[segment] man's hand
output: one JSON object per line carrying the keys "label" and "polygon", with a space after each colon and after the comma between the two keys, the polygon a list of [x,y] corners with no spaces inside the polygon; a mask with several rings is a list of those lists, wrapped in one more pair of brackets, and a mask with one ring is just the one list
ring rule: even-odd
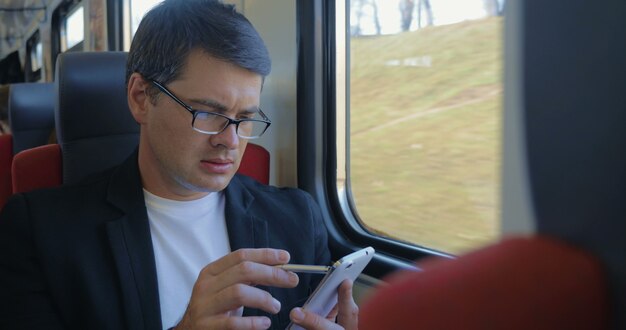
{"label": "man's hand", "polygon": [[290,313],[290,317],[292,322],[306,329],[311,330],[337,329],[354,330],[358,329],[358,307],[353,299],[352,290],[353,283],[349,280],[343,281],[338,290],[338,303],[329,314],[326,318],[299,308],[294,308]]}
{"label": "man's hand", "polygon": [[296,274],[272,266],[287,263],[290,257],[287,251],[274,249],[240,249],[225,256],[203,268],[193,288],[189,304],[182,320],[175,329],[268,329],[272,323],[268,317],[244,317],[230,315],[242,306],[261,309],[269,313],[275,314],[280,311],[281,304],[266,291],[256,288],[256,285],[290,288],[297,286],[298,278]]}

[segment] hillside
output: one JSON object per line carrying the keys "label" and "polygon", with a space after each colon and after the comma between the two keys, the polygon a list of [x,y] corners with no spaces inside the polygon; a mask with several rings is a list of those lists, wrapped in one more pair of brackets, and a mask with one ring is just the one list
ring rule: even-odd
{"label": "hillside", "polygon": [[353,38],[351,42],[351,89],[350,93],[351,185],[359,214],[367,225],[384,231],[387,235],[454,253],[463,251],[492,240],[498,232],[501,111],[502,105],[501,18],[489,18],[387,36]]}

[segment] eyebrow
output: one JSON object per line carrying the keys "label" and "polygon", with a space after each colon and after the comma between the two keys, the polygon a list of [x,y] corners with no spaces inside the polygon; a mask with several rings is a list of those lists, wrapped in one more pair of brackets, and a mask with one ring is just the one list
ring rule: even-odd
{"label": "eyebrow", "polygon": [[[217,112],[222,114],[227,113],[229,109],[224,105],[216,101],[209,99],[190,99],[189,102],[191,103],[203,105],[209,107],[213,109]],[[254,107],[243,109],[237,112],[239,114],[251,114],[259,112],[259,107],[255,106]],[[196,110],[198,109],[193,109]],[[197,110],[200,111],[202,110]]]}

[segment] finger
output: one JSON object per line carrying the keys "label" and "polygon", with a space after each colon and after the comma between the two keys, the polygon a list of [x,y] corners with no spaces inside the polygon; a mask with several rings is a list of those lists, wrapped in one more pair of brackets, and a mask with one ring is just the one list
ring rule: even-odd
{"label": "finger", "polygon": [[353,289],[353,282],[349,280],[344,280],[340,286],[338,290],[338,306],[337,323],[341,325],[344,329],[348,330],[353,329],[358,329],[358,319],[359,309],[353,298],[352,287]]}
{"label": "finger", "polygon": [[276,287],[289,288],[297,286],[299,279],[298,275],[293,272],[284,270],[277,267],[266,265],[248,261],[244,261],[228,269],[219,276],[215,281],[222,281],[222,287],[237,283],[244,283],[252,285],[263,285]]}
{"label": "finger", "polygon": [[224,313],[238,308],[242,306],[253,308],[260,309],[272,314],[278,313],[281,307],[281,303],[270,295],[267,291],[244,284],[236,284],[226,288],[219,292],[211,299],[206,301],[202,312],[206,315],[212,315]]}
{"label": "finger", "polygon": [[311,330],[338,330],[342,329],[341,326],[321,316],[309,311],[305,310],[301,308],[294,308],[290,313],[290,318],[293,323],[297,324],[306,329]]}
{"label": "finger", "polygon": [[336,304],[329,313],[325,318],[331,321],[335,323],[338,312],[338,308],[339,308],[337,304]]}
{"label": "finger", "polygon": [[250,261],[262,264],[273,265],[285,264],[290,260],[290,256],[288,252],[284,250],[267,248],[260,248],[258,249],[241,249],[234,251],[204,267],[200,274],[207,273],[210,275],[217,275],[238,264],[245,261]]}
{"label": "finger", "polygon": [[271,320],[266,317],[217,317],[208,320],[202,324],[196,326],[195,328],[206,329],[234,329],[257,330],[261,330],[268,329],[271,325]]}
{"label": "finger", "polygon": [[253,286],[258,285],[262,285],[285,288],[292,288],[298,285],[299,277],[295,273],[272,266],[265,265],[247,261],[244,261],[215,276],[202,275],[197,281],[195,285],[192,293],[199,297],[209,297],[224,289],[237,284],[243,284]]}
{"label": "finger", "polygon": [[230,254],[206,266],[201,271],[194,287],[193,292],[202,296],[210,296],[223,289],[233,284],[240,283],[255,285],[260,284],[264,285],[290,288],[296,286],[298,282],[298,277],[295,273],[286,271],[275,267],[262,264],[263,262],[282,263],[289,261],[289,255],[285,250],[265,249],[241,249]]}

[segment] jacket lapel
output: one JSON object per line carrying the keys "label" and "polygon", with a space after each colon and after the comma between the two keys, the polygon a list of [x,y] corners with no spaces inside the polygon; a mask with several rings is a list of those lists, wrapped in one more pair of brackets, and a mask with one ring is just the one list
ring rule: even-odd
{"label": "jacket lapel", "polygon": [[251,214],[250,208],[254,200],[253,196],[240,181],[237,175],[235,175],[225,190],[226,201],[225,208],[225,215],[230,244],[232,251],[243,248],[264,248],[269,246],[267,223],[264,219],[260,219]]}
{"label": "jacket lapel", "polygon": [[[225,210],[225,215],[231,250],[234,251],[243,248],[269,248],[268,228],[266,220],[255,217],[251,214],[250,209],[254,200],[254,196],[246,188],[239,179],[237,175],[235,175],[225,190],[226,201]],[[276,315],[270,314],[256,309],[244,308],[243,316],[265,316],[270,318],[273,324],[277,324],[279,321]],[[264,286],[258,286],[273,295],[272,288]]]}
{"label": "jacket lapel", "polygon": [[107,198],[110,203],[122,211],[123,215],[119,219],[107,223],[106,228],[119,277],[121,287],[127,326],[131,329],[153,329],[162,328],[161,321],[156,269],[150,231],[137,162],[137,154],[136,152],[112,174]]}

